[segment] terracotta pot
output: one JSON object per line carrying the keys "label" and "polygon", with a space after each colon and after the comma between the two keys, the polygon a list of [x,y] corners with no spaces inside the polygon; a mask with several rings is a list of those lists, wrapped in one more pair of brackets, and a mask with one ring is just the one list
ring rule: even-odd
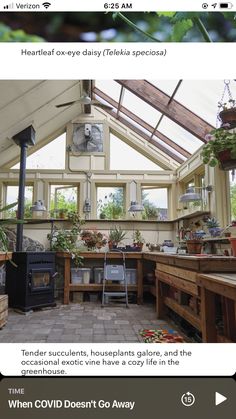
{"label": "terracotta pot", "polygon": [[236,126],[236,108],[232,108],[228,109],[221,111],[219,115],[222,122],[222,127],[224,127],[224,124],[228,124],[230,125],[227,129],[235,128]]}
{"label": "terracotta pot", "polygon": [[234,257],[236,257],[236,237],[232,238],[231,236],[229,239],[230,240],[232,252]]}
{"label": "terracotta pot", "polygon": [[236,168],[236,159],[234,159],[231,157],[231,153],[230,150],[227,149],[218,153],[219,164],[221,169],[226,171],[227,170],[231,170]]}
{"label": "terracotta pot", "polygon": [[196,240],[188,240],[187,242],[186,240],[187,249],[189,254],[200,254],[202,249],[203,243],[202,241]]}

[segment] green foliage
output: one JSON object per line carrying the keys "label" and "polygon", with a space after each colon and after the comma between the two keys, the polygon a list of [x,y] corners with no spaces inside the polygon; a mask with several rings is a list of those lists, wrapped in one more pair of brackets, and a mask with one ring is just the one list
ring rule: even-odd
{"label": "green foliage", "polygon": [[[171,34],[165,41],[177,42],[181,42],[187,33],[193,28],[200,32],[203,39],[207,42],[212,42],[210,36],[206,27],[202,22],[201,17],[206,17],[204,13],[172,12],[157,12],[158,17],[161,22],[161,25],[157,20],[157,26],[163,28],[165,25],[165,20],[171,27]],[[130,27],[136,31],[141,33],[145,39],[151,40],[155,42],[161,42],[162,34],[160,37],[161,31],[157,40],[156,33],[154,37],[150,32],[144,31],[136,24],[125,16],[125,15],[119,12],[113,13],[113,19],[120,19],[126,23]]]}
{"label": "green foliage", "polygon": [[[62,209],[66,210],[70,212],[76,212],[77,210],[77,203],[75,199],[68,199],[61,191],[57,191],[57,206],[55,209],[55,203],[53,194],[51,198],[50,207],[51,211],[58,209]],[[71,188],[71,191],[72,195],[76,196],[77,192],[77,188]]]}
{"label": "green foliage", "polygon": [[70,219],[72,223],[72,226],[71,230],[64,230],[63,228],[59,229],[55,227],[52,233],[48,234],[47,238],[50,242],[50,246],[51,250],[61,252],[69,252],[71,255],[74,263],[77,267],[82,265],[83,258],[80,254],[79,250],[76,247],[76,243],[79,234],[81,230],[81,227],[84,221],[80,219],[79,214],[71,212],[70,215]]}
{"label": "green foliage", "polygon": [[[32,218],[32,213],[30,208],[32,207],[32,202],[29,198],[25,198],[24,205],[24,218]],[[4,214],[5,217],[8,218],[15,218],[16,216],[16,212],[14,208],[17,205],[15,204],[12,208],[11,205],[9,209],[5,209]]]}
{"label": "green foliage", "polygon": [[144,207],[144,211],[142,213],[142,219],[145,220],[153,220],[154,218],[156,221],[159,215],[159,211],[153,203],[149,201],[148,196],[148,192],[142,191],[142,203]]}
{"label": "green foliage", "polygon": [[13,30],[9,27],[3,23],[0,23],[0,42],[44,42],[44,41],[41,37],[34,35],[30,35],[26,34],[23,30],[19,29],[17,30]]}
{"label": "green foliage", "polygon": [[133,239],[134,243],[139,244],[143,244],[145,241],[142,235],[141,234],[140,230],[135,230],[133,234]]}
{"label": "green foliage", "polygon": [[231,208],[231,218],[232,220],[236,219],[236,184],[232,185],[231,184],[230,191]]}
{"label": "green foliage", "polygon": [[220,226],[219,221],[214,217],[210,218],[209,217],[207,221],[206,224],[209,230],[210,227],[211,228],[216,228]]}
{"label": "green foliage", "polygon": [[193,26],[193,21],[190,19],[184,19],[186,20],[178,21],[174,24],[171,37],[171,41],[175,42],[179,42],[182,41],[182,40],[186,34]]}
{"label": "green foliage", "polygon": [[[6,225],[10,223],[18,223],[21,221],[19,220],[13,220],[15,221],[8,219],[10,220],[0,220],[0,251],[7,252],[8,250],[8,241],[7,236],[4,230],[4,225]],[[4,214],[9,211],[17,205],[17,201],[13,203],[8,205],[2,208],[0,208],[0,213],[4,213]]]}
{"label": "green foliage", "polygon": [[155,219],[156,221],[159,215],[159,210],[155,207],[156,206],[148,201],[143,203],[144,209],[144,211],[142,213],[142,219],[145,220],[152,220]]}
{"label": "green foliage", "polygon": [[212,131],[206,138],[210,140],[204,145],[201,155],[203,159],[203,164],[209,164],[209,166],[214,167],[219,163],[219,152],[226,150],[230,150],[232,158],[236,158],[236,132],[230,132],[223,128],[219,128]]}
{"label": "green foliage", "polygon": [[126,236],[126,232],[124,230],[123,231],[119,225],[119,227],[115,226],[114,228],[110,230],[109,235],[109,236],[108,240],[113,243],[117,245],[123,240],[124,240]]}
{"label": "green foliage", "polygon": [[114,193],[110,193],[108,197],[107,198],[106,202],[99,200],[97,207],[100,220],[101,219],[108,219],[113,220],[122,218],[124,214],[123,203],[123,188],[116,188],[116,190]]}

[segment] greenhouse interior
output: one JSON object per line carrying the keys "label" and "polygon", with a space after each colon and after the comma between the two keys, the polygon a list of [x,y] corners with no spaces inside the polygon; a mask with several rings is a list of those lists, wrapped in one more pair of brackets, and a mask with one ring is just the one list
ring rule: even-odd
{"label": "greenhouse interior", "polygon": [[0,80],[0,151],[0,342],[82,342],[113,343],[236,342],[236,98],[236,80]]}

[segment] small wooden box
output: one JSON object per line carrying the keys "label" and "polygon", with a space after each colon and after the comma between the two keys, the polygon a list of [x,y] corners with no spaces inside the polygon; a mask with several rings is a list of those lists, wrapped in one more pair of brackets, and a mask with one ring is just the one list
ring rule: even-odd
{"label": "small wooden box", "polygon": [[82,303],[83,301],[84,293],[82,292],[73,292],[73,303]]}
{"label": "small wooden box", "polygon": [[6,295],[0,295],[0,329],[6,324],[8,315],[8,296]]}

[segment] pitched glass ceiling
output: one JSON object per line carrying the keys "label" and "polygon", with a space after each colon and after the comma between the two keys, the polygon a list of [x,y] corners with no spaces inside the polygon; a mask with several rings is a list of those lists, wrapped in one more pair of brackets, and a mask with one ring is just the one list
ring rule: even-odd
{"label": "pitched glass ceiling", "polygon": [[[132,124],[152,140],[157,140],[155,129],[156,127],[160,134],[165,136],[161,138],[161,143],[166,146],[167,154],[170,149],[176,157],[181,157],[183,161],[187,158],[186,153],[191,154],[203,145],[203,138],[201,140],[194,135],[194,128],[190,133],[187,126],[184,128],[166,116],[149,104],[146,103],[140,96],[141,88],[138,93],[139,97],[135,94],[135,91],[131,92],[124,86],[124,92],[121,105],[138,117],[138,121],[131,115],[124,114],[121,107],[118,115]],[[173,100],[170,105],[176,101],[183,106],[206,122],[206,125],[212,126],[216,126],[216,117],[218,109],[218,103],[221,99],[224,87],[224,80],[183,80],[176,92],[175,90],[179,80],[147,80],[155,88],[155,87],[171,97],[173,96]],[[109,97],[119,103],[122,85],[114,80],[110,81],[96,81],[94,85],[107,95],[109,104]],[[236,98],[236,83],[233,79],[230,83],[230,87],[233,97]],[[117,105],[112,112],[117,117]],[[180,148],[176,148],[175,144],[186,151],[183,155]],[[138,87],[139,81],[136,81]],[[226,96],[225,101],[229,98]],[[102,98],[96,97],[100,100]]]}

